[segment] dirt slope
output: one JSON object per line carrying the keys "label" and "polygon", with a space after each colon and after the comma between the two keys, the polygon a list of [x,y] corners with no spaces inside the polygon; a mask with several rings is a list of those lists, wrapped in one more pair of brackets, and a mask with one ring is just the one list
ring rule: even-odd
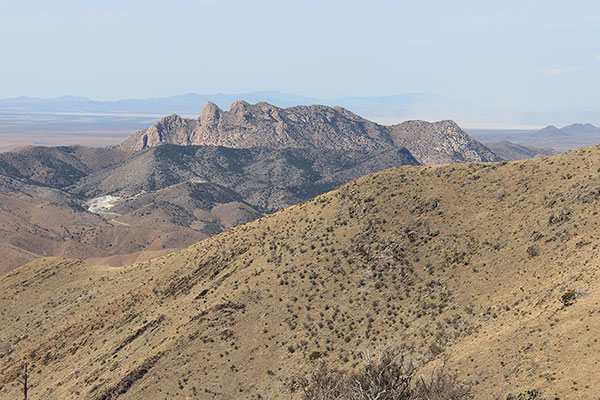
{"label": "dirt slope", "polygon": [[187,249],[151,261],[120,268],[90,265],[76,260],[41,259],[0,277],[0,399],[17,398],[14,375],[25,358],[31,369],[31,399],[289,398],[286,385],[294,375],[310,370],[324,359],[344,369],[356,366],[363,351],[393,344],[413,345],[425,370],[443,362],[463,380],[473,381],[477,400],[532,388],[562,399],[588,399],[598,394],[600,377],[597,329],[600,324],[600,293],[599,254],[600,148],[594,147],[546,158],[499,164],[466,164],[429,167],[399,167],[353,181],[332,192],[213,237]]}

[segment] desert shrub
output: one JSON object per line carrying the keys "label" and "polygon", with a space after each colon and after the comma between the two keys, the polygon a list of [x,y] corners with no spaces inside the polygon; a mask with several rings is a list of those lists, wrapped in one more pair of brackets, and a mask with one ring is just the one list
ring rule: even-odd
{"label": "desert shrub", "polygon": [[566,307],[572,305],[574,301],[577,297],[577,293],[573,290],[568,290],[560,296],[560,300],[562,304]]}
{"label": "desert shrub", "polygon": [[348,389],[346,385],[344,373],[340,371],[328,368],[326,363],[321,363],[320,367],[316,370],[308,377],[301,377],[298,381],[293,384],[292,391],[299,387],[301,392],[301,398],[307,400],[333,400],[344,399]]}
{"label": "desert shrub", "polygon": [[531,245],[533,246],[529,246],[526,251],[529,256],[532,257],[539,255],[539,247],[536,245]]}
{"label": "desert shrub", "polygon": [[415,386],[413,398],[415,399],[430,400],[459,400],[470,399],[472,398],[471,389],[469,386],[461,384],[457,379],[455,375],[448,374],[443,369],[434,371],[428,379],[421,377],[417,382]]}
{"label": "desert shrub", "polygon": [[299,390],[302,400],[454,400],[464,400],[473,398],[470,386],[460,383],[455,376],[448,373],[443,369],[436,370],[428,377],[415,378],[416,369],[407,356],[406,348],[399,349],[388,349],[374,354],[368,353],[363,356],[364,362],[361,368],[356,372],[350,373],[329,368],[325,362],[321,363],[319,368],[309,376],[296,379],[292,387],[293,391]]}
{"label": "desert shrub", "polygon": [[565,221],[569,218],[570,214],[570,211],[562,207],[554,211],[549,217],[549,223],[552,224],[559,224]]}
{"label": "desert shrub", "polygon": [[415,372],[415,368],[406,358],[404,348],[399,351],[393,351],[387,350],[379,353],[375,356],[369,353],[364,356],[364,364],[360,371],[352,375],[349,380],[349,391],[353,395],[349,398],[356,399],[407,400],[411,399],[411,382]]}

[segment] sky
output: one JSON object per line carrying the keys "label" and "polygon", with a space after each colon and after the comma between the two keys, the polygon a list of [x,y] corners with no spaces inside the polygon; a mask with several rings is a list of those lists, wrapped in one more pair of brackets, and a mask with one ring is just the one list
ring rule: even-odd
{"label": "sky", "polygon": [[113,1],[59,0],[48,1],[2,0],[0,6],[0,98],[23,96],[52,97],[67,95],[84,96],[99,100],[157,97],[188,93],[238,93],[272,90],[319,98],[333,98],[347,96],[381,96],[408,93],[428,93],[492,108],[510,110],[545,111],[583,108],[600,109],[600,2],[579,0],[467,0],[373,1],[335,0],[238,1],[128,0]]}

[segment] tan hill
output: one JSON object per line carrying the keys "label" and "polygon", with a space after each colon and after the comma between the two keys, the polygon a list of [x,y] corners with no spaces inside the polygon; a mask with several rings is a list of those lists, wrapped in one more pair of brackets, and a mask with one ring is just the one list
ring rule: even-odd
{"label": "tan hill", "polygon": [[240,148],[260,147],[277,148],[302,148],[369,151],[405,148],[422,164],[434,164],[469,161],[494,161],[498,158],[484,146],[471,138],[453,121],[442,121],[431,123],[423,121],[408,121],[392,126],[384,126],[365,119],[340,107],[330,107],[318,105],[281,108],[263,102],[252,105],[243,101],[235,101],[229,111],[224,111],[211,102],[206,103],[198,120],[185,119],[177,115],[165,117],[146,130],[134,134],[123,142],[119,148],[136,151],[166,143],[181,145],[207,145]]}
{"label": "tan hill", "polygon": [[413,347],[424,372],[443,362],[464,381],[472,381],[477,400],[535,388],[551,398],[588,399],[598,394],[599,373],[597,355],[600,349],[595,328],[600,325],[599,216],[596,207],[600,194],[600,148],[593,147],[556,156],[510,163],[399,167],[353,181],[332,192],[213,237],[181,251],[146,262],[118,268],[53,258],[34,261],[0,278],[0,398],[18,398],[16,375],[25,359],[30,367],[30,398],[50,399],[289,398],[288,384],[297,374],[311,371],[322,361],[349,370],[357,366],[362,352],[402,343]]}

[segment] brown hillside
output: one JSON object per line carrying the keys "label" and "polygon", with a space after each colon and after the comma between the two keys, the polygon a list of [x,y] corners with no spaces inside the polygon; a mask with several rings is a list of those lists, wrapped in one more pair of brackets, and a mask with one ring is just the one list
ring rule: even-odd
{"label": "brown hillside", "polygon": [[150,251],[179,248],[186,244],[191,244],[208,237],[204,233],[163,221],[152,226],[133,226],[108,220],[96,214],[85,212],[79,208],[24,195],[18,196],[0,194],[0,275],[5,273],[24,263],[43,256],[59,256],[83,258],[123,255],[136,252],[142,249]]}
{"label": "brown hillside", "polygon": [[348,370],[357,365],[362,351],[399,343],[414,346],[424,370],[443,362],[462,379],[473,382],[477,400],[532,388],[562,399],[588,399],[598,394],[600,377],[597,329],[600,324],[599,238],[600,148],[593,147],[547,158],[500,164],[468,164],[426,167],[399,167],[353,181],[332,192],[206,240],[187,249],[150,261],[119,268],[91,265],[75,260],[41,258],[0,278],[0,399],[18,398],[15,374],[24,359],[30,364],[31,399],[289,398],[286,385],[294,375],[313,369],[322,359]]}

